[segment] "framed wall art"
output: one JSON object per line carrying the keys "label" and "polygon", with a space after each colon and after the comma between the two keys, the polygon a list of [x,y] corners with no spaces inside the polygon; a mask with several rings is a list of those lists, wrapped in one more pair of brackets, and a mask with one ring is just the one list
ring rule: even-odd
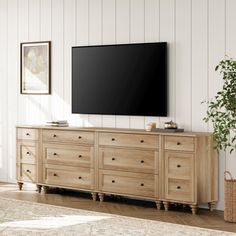
{"label": "framed wall art", "polygon": [[31,42],[21,43],[21,48],[20,46],[21,54],[20,52],[21,58],[21,74],[20,89],[21,94],[51,94],[51,41],[45,42]]}

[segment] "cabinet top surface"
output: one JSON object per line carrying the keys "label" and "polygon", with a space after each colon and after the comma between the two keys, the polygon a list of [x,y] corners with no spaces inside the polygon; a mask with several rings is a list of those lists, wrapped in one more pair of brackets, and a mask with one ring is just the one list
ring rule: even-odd
{"label": "cabinet top surface", "polygon": [[38,129],[51,130],[55,130],[74,131],[81,131],[100,132],[109,132],[124,133],[139,134],[154,135],[158,135],[163,134],[161,135],[182,136],[208,136],[212,133],[206,132],[191,132],[187,131],[183,132],[159,132],[147,131],[143,129],[138,129],[120,128],[116,128],[96,127],[77,127],[73,126],[63,127],[57,127],[41,125],[17,125],[16,128]]}

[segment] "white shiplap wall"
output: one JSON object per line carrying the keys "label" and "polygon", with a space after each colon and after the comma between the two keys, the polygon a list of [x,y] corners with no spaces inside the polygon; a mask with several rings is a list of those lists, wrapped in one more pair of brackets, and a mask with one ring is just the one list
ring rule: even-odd
{"label": "white shiplap wall", "polygon": [[[82,126],[123,127],[132,128],[144,128],[146,123],[154,121],[161,125],[167,120],[173,119],[187,130],[200,131],[211,131],[211,125],[205,124],[202,120],[206,111],[206,106],[200,102],[213,96],[221,86],[220,77],[214,71],[215,66],[225,55],[236,56],[236,31],[235,27],[236,15],[236,0],[230,0],[0,0],[0,105],[0,181],[15,181],[15,125],[24,123],[29,124],[39,124],[51,119],[68,119],[71,124]],[[92,115],[71,115],[71,46],[78,45],[108,44],[121,43],[150,42],[155,41],[168,41],[169,109],[169,118]],[[47,40],[52,41],[52,95],[48,96],[39,95],[33,96],[19,94],[20,65],[19,42]],[[236,154],[220,153],[220,184],[219,188],[220,200],[218,208],[223,209],[223,174],[226,167],[236,176]]]}

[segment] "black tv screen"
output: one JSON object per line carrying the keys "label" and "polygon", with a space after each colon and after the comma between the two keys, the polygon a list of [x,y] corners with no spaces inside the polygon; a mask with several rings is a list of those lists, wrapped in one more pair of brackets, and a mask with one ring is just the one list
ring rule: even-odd
{"label": "black tv screen", "polygon": [[119,115],[142,116],[167,116],[167,43],[163,42],[159,43],[152,43],[132,44],[72,47],[72,113],[87,114]]}

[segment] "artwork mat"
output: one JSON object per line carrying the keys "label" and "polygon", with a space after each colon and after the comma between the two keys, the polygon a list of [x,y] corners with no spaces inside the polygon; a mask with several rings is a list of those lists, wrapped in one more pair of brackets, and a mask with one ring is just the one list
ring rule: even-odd
{"label": "artwork mat", "polygon": [[[20,90],[21,94],[51,94],[51,41],[42,41],[40,42],[25,42],[21,43],[21,73]],[[40,72],[36,75],[30,70],[25,66],[28,61],[28,67],[32,67]],[[35,62],[30,64],[26,54],[25,56],[25,52],[31,53],[31,58]],[[33,55],[38,52],[38,55]],[[45,80],[44,82],[41,80]]]}

